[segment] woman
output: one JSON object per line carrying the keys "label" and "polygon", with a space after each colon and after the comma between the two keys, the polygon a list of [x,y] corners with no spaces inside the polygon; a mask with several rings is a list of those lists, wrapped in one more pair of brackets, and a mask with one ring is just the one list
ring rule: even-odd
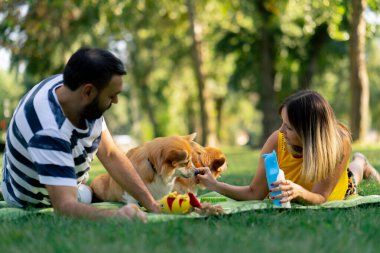
{"label": "woman", "polygon": [[[295,200],[312,204],[317,204],[333,200],[343,200],[348,196],[357,193],[356,186],[364,177],[373,176],[380,184],[380,177],[377,171],[371,166],[363,155],[359,153],[355,154],[351,163],[349,163],[351,150],[351,139],[349,130],[343,125],[337,121],[331,106],[321,95],[314,91],[304,90],[296,93],[287,98],[278,110],[283,122],[281,127],[268,138],[262,149],[261,154],[269,153],[276,149],[279,166],[284,172],[286,180],[281,180],[274,182],[272,191],[283,191],[276,198],[282,198],[281,203]],[[264,159],[260,156],[257,172],[249,186],[234,186],[215,180],[207,168],[196,177],[203,185],[212,190],[231,198],[238,200],[262,200],[269,194],[264,165]]]}

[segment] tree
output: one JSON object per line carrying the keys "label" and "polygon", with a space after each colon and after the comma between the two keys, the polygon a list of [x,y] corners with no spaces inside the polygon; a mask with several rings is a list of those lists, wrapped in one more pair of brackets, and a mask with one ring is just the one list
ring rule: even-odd
{"label": "tree", "polygon": [[368,124],[369,89],[368,76],[366,67],[365,52],[366,24],[364,17],[364,11],[367,6],[367,0],[352,0],[352,17],[350,35],[350,51],[349,55],[350,61],[350,72],[351,94],[351,122],[350,122],[353,140],[363,141],[366,135]]}
{"label": "tree", "polygon": [[[50,74],[60,72],[69,56],[81,45],[87,45],[108,48],[117,53],[119,43],[126,47],[118,53],[127,65],[126,89],[123,93],[126,98],[126,115],[122,123],[112,117],[118,132],[126,131],[142,140],[164,135],[188,133],[197,131],[203,145],[215,136],[231,141],[238,132],[247,130],[254,135],[255,145],[261,144],[273,130],[279,126],[278,105],[288,95],[301,88],[313,88],[328,96],[333,106],[339,110],[339,116],[349,119],[346,110],[351,101],[339,99],[349,93],[348,42],[348,7],[352,3],[342,0],[323,1],[293,0],[224,1],[214,0],[201,1],[189,0],[102,1],[98,0],[34,1],[16,1],[0,6],[0,45],[11,50],[13,66],[25,66],[25,82],[31,85]],[[368,0],[369,7],[380,6],[379,0]],[[109,114],[113,117],[123,112]]]}
{"label": "tree", "polygon": [[261,71],[261,93],[260,91],[263,114],[263,134],[261,143],[264,143],[273,131],[279,127],[279,122],[277,114],[275,113],[278,106],[274,87],[276,71],[275,67],[276,61],[276,33],[280,33],[278,26],[278,18],[273,7],[269,7],[266,1],[256,1],[257,7],[261,20],[258,30],[259,30],[259,42],[261,65],[260,69]]}
{"label": "tree", "polygon": [[306,53],[305,52],[305,57],[300,59],[300,67],[299,82],[298,87],[301,89],[309,89],[312,84],[312,79],[315,73],[318,66],[318,60],[322,49],[325,44],[330,40],[331,40],[328,34],[328,27],[327,23],[323,23],[318,25],[314,31],[314,33],[307,42],[305,49]]}
{"label": "tree", "polygon": [[197,83],[198,91],[198,98],[200,111],[201,131],[201,144],[206,145],[209,132],[209,123],[208,125],[209,114],[206,107],[207,97],[207,92],[205,82],[205,76],[203,68],[202,47],[201,49],[200,27],[196,27],[196,14],[194,6],[193,0],[186,0],[186,3],[188,11],[191,39],[192,37],[192,56],[195,74]]}
{"label": "tree", "polygon": [[0,152],[2,152],[4,148],[5,138],[6,129],[9,124],[13,110],[17,107],[19,97],[24,93],[24,87],[20,84],[20,80],[18,80],[14,71],[9,73],[4,71],[0,70],[0,84],[1,82],[0,89]]}

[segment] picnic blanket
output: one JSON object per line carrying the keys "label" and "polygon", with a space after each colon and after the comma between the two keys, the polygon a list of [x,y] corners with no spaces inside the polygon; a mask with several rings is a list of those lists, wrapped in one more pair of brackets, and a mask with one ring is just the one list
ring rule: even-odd
{"label": "picnic blanket", "polygon": [[[222,196],[215,192],[211,192],[197,197],[201,199],[204,197],[211,199],[214,197],[219,200],[212,205],[219,205],[223,207],[224,211],[224,215],[230,215],[257,210],[273,209],[288,210],[290,209],[279,207],[274,207],[270,200],[256,201],[237,201],[227,198],[221,198]],[[370,195],[366,196],[353,196],[346,200],[328,202],[318,205],[310,205],[292,204],[290,210],[299,209],[315,209],[351,208],[368,205],[380,205],[380,195]],[[22,209],[9,207],[4,201],[0,201],[0,220],[11,220],[34,215],[54,215],[53,208],[33,209]],[[192,211],[190,214],[183,215],[147,213],[148,221],[153,222],[165,221],[179,219],[186,219],[205,218],[207,215],[201,215]],[[119,208],[123,205],[122,203],[108,202],[92,203],[92,205],[98,208]]]}

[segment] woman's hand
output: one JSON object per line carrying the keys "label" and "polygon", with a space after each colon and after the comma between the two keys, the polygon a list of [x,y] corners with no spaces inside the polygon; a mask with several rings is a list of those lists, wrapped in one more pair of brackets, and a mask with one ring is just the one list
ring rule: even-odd
{"label": "woman's hand", "polygon": [[215,190],[215,186],[218,182],[213,176],[209,168],[207,167],[199,167],[201,168],[197,168],[196,181],[196,182],[201,184],[207,188],[213,190]]}
{"label": "woman's hand", "polygon": [[284,203],[289,202],[294,199],[302,196],[302,193],[304,188],[301,186],[295,183],[290,180],[279,180],[271,184],[275,188],[270,189],[269,192],[273,192],[282,191],[280,192],[282,193],[270,198],[275,199],[282,198],[282,200],[280,200],[280,203]]}

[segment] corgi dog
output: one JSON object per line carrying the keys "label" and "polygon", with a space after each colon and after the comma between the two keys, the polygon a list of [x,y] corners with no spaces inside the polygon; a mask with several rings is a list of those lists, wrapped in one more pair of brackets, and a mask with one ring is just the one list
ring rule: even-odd
{"label": "corgi dog", "polygon": [[[192,143],[197,133],[183,136],[158,137],[139,146],[128,151],[127,156],[153,196],[157,200],[172,192],[177,178],[182,177],[189,178],[194,177],[196,170],[192,160],[192,154],[193,152]],[[137,203],[137,201],[127,192],[108,174],[103,174],[94,178],[91,184],[94,194],[95,199],[102,201],[112,201],[128,203]]]}
{"label": "corgi dog", "polygon": [[[209,167],[214,177],[216,178],[220,177],[223,172],[227,169],[227,163],[225,155],[222,151],[216,148],[212,147],[204,147],[197,143],[193,141],[191,144],[193,150],[192,153],[192,162],[196,168],[203,167]],[[190,192],[197,193],[197,184],[196,179],[192,177],[190,178],[178,177],[175,182],[175,185],[173,190],[179,192],[177,193],[184,194]]]}

